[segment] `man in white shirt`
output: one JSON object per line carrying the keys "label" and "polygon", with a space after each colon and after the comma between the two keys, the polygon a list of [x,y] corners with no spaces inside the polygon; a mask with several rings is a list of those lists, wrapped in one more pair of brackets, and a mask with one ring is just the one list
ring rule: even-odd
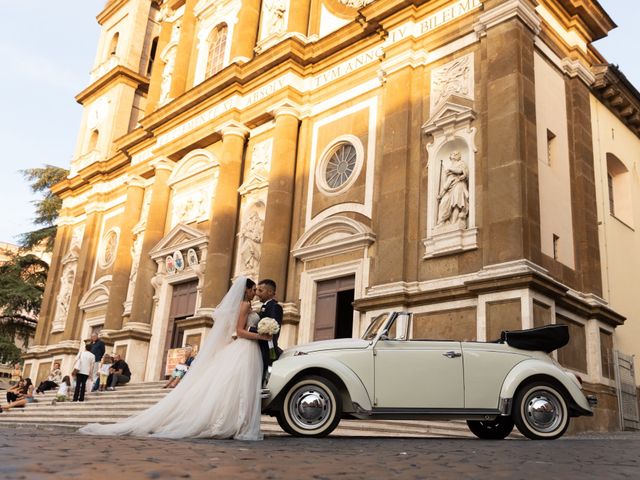
{"label": "man in white shirt", "polygon": [[73,402],[79,401],[83,403],[84,399],[86,386],[87,381],[93,370],[95,362],[95,357],[93,353],[91,344],[86,344],[85,349],[78,357],[74,371],[76,372],[76,384],[73,398]]}

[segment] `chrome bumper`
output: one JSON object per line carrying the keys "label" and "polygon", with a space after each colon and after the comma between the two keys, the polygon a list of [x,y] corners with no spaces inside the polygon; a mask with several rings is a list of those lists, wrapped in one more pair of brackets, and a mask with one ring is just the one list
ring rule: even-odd
{"label": "chrome bumper", "polygon": [[267,399],[271,397],[271,393],[269,389],[264,388],[260,390],[260,398],[263,399]]}

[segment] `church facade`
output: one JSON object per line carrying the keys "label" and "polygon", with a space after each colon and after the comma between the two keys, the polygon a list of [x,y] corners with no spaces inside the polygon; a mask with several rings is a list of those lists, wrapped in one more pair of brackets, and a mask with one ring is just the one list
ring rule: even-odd
{"label": "church facade", "polygon": [[596,417],[576,428],[617,429],[619,412],[614,371],[614,352],[638,353],[640,308],[633,303],[640,241],[632,226],[640,224],[640,194],[632,164],[640,150],[640,95],[617,68],[610,66],[591,44],[616,26],[595,0],[109,0],[97,19],[103,29],[89,86],[75,97],[85,108],[69,177],[54,189],[64,199],[50,273],[34,345],[26,356],[26,371],[41,378],[56,359],[69,371],[81,342],[97,330],[112,349],[126,356],[136,382],[163,379],[167,349],[201,343],[212,325],[211,313],[237,275],[275,279],[285,315],[280,344],[288,346],[320,339],[359,336],[376,314],[395,309],[414,312],[414,336],[480,341],[498,339],[502,330],[568,323],[572,343],[555,353],[559,362],[582,377],[585,389],[600,396]]}

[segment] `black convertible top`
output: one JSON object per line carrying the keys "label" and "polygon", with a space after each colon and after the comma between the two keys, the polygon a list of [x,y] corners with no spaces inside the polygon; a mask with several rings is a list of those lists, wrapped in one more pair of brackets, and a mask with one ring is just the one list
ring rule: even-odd
{"label": "black convertible top", "polygon": [[508,331],[503,331],[501,334],[500,343],[505,343],[515,348],[534,351],[542,351],[549,353],[566,345],[569,341],[569,334],[568,325],[551,325],[524,330]]}

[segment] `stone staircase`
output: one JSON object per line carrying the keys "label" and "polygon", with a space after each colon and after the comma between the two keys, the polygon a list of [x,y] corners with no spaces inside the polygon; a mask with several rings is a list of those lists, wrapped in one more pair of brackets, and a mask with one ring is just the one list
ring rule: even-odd
{"label": "stone staircase", "polygon": [[[55,398],[55,390],[36,396],[37,402],[29,404],[24,408],[15,408],[0,414],[0,427],[27,427],[57,429],[72,431],[88,423],[113,423],[143,410],[154,404],[166,395],[169,391],[161,388],[164,382],[150,382],[120,386],[114,391],[89,393],[83,403],[61,402],[52,405],[51,401]],[[342,420],[332,435],[337,436],[408,437],[473,437],[464,421],[389,421],[385,420],[369,421]],[[274,417],[262,416],[262,430],[266,436],[287,435],[280,429]],[[6,405],[4,391],[0,391],[1,395],[0,404]],[[516,436],[515,429],[511,436]]]}

